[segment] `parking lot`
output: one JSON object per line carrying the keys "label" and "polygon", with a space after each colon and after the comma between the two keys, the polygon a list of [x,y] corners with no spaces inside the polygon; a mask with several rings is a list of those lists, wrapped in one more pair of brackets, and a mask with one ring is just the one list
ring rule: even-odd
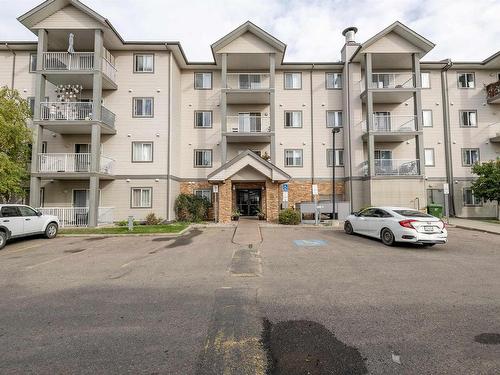
{"label": "parking lot", "polygon": [[[54,240],[35,239],[12,242],[0,254],[0,373],[16,374],[95,373],[201,374],[200,365],[208,356],[211,331],[239,313],[265,319],[275,334],[304,335],[301,339],[309,350],[323,338],[326,343],[315,354],[328,362],[348,346],[348,357],[356,361],[357,370],[377,374],[495,374],[500,372],[500,345],[479,344],[477,336],[486,333],[500,333],[500,249],[498,236],[450,228],[448,245],[429,248],[412,246],[386,247],[375,240],[357,236],[349,236],[338,230],[297,227],[285,228],[262,228],[263,243],[253,246],[250,258],[238,252],[243,246],[232,243],[233,228],[194,229],[182,237],[60,237]],[[255,303],[250,297],[245,308],[217,317],[217,307],[226,297],[220,291],[240,289],[256,293]],[[286,357],[288,348],[276,346],[273,356],[298,368],[303,365],[300,355]]]}

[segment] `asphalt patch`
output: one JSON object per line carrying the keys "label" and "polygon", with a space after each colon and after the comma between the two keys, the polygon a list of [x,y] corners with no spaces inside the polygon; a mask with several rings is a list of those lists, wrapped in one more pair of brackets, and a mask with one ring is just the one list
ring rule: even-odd
{"label": "asphalt patch", "polygon": [[77,253],[82,252],[86,250],[85,248],[80,248],[82,249],[77,249],[65,250],[64,253]]}
{"label": "asphalt patch", "polygon": [[359,375],[368,373],[365,361],[357,348],[349,346],[337,339],[333,333],[320,324],[312,321],[303,320],[279,322],[274,324],[264,319],[262,341],[268,355],[267,375],[302,375],[306,374],[313,375]]}
{"label": "asphalt patch", "polygon": [[253,247],[249,247],[236,250],[231,260],[230,271],[233,276],[259,276],[262,274],[262,270],[261,257],[258,249],[254,249]]}
{"label": "asphalt patch", "polygon": [[500,343],[500,334],[496,333],[483,333],[474,337],[474,340],[479,343],[483,344],[492,345],[499,345]]}

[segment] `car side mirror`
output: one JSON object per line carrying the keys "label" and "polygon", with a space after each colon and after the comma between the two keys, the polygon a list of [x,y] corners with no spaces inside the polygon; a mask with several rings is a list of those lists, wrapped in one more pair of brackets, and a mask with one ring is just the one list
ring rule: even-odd
{"label": "car side mirror", "polygon": [[359,212],[352,212],[351,214],[357,217],[358,215],[359,217]]}
{"label": "car side mirror", "polygon": [[41,216],[44,214],[40,211],[36,211],[37,216]]}

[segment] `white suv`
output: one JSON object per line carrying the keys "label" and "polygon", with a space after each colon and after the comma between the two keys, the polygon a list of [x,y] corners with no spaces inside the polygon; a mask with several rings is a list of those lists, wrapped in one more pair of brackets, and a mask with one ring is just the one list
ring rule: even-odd
{"label": "white suv", "polygon": [[0,250],[4,247],[8,239],[40,234],[44,234],[49,239],[56,237],[58,231],[59,223],[58,217],[49,215],[44,215],[40,212],[26,205],[12,204],[0,204]]}

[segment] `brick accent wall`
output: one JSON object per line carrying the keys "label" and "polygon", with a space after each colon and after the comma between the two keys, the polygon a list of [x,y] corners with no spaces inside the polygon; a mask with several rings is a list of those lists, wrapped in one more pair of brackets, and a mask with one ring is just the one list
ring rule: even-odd
{"label": "brick accent wall", "polygon": [[231,221],[232,209],[232,204],[233,206],[232,199],[232,184],[230,179],[226,179],[223,184],[219,184],[219,213],[218,218],[220,223],[228,223]]}
{"label": "brick accent wall", "polygon": [[266,198],[266,215],[267,221],[272,222],[278,222],[279,206],[280,197],[279,190],[279,183],[272,183],[269,179],[266,182],[266,188],[265,192]]}

